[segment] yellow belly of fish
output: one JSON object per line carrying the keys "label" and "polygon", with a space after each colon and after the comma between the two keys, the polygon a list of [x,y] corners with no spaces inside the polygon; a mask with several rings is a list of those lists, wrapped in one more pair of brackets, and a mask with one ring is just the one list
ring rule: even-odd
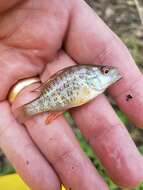
{"label": "yellow belly of fish", "polygon": [[88,86],[85,86],[79,90],[78,94],[75,99],[71,102],[73,106],[79,106],[86,103],[90,100],[91,100],[96,97],[99,93],[99,92],[89,88]]}

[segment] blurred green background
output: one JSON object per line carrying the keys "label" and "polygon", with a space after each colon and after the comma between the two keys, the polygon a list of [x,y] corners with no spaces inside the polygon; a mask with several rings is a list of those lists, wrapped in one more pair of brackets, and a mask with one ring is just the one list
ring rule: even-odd
{"label": "blurred green background", "polygon": [[[143,22],[142,24],[143,16],[143,0],[138,1],[134,0],[86,0],[89,4],[97,13],[108,25],[114,31],[118,34],[128,47],[140,69],[143,70]],[[84,138],[80,132],[78,128],[76,128],[75,124],[71,117],[70,117],[69,113],[65,113],[65,117],[69,122],[79,141],[81,146],[100,173],[104,178],[107,182],[111,190],[118,190],[123,189],[116,186],[106,174],[105,170],[96,157],[89,145]],[[117,114],[127,127],[139,150],[143,155],[143,131],[134,127],[126,117],[119,109],[116,104],[112,100],[112,104]],[[0,175],[4,175],[15,172],[15,171],[2,152],[0,150]],[[143,190],[143,184],[137,188],[134,190]]]}

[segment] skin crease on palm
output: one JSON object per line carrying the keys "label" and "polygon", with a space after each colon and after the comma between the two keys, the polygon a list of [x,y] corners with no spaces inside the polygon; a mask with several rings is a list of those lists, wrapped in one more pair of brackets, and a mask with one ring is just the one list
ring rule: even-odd
{"label": "skin crease on palm", "polygon": [[[47,126],[45,120],[47,113],[42,114],[31,119],[25,122],[25,127],[18,122],[14,117],[12,110],[36,97],[38,95],[31,92],[38,84],[33,85],[23,90],[11,107],[7,99],[7,96],[10,89],[18,80],[29,77],[39,75],[42,81],[46,80],[54,73],[60,69],[77,63],[84,64],[103,64],[112,65],[118,67],[124,78],[109,88],[109,92],[123,111],[137,127],[143,128],[143,99],[142,76],[127,49],[118,38],[88,6],[83,0],[33,0],[19,1],[13,0],[9,1],[0,0],[0,101],[0,146],[4,151],[9,159],[13,164],[18,172],[30,187],[32,190],[59,190],[61,182],[68,188],[74,190],[89,190],[98,189],[107,190],[108,188],[106,184],[79,146],[68,124],[62,116],[59,117]],[[91,102],[81,107],[71,110],[71,113],[80,129],[89,142],[114,182],[121,186],[130,188],[139,185],[143,180],[143,160],[134,143],[130,137],[125,127],[118,118],[104,95],[101,95]],[[127,95],[131,95],[132,98],[127,101]]]}

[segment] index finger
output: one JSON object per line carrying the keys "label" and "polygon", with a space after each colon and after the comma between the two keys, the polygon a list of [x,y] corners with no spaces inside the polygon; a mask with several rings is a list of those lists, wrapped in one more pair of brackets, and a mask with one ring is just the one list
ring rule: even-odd
{"label": "index finger", "polygon": [[143,119],[142,115],[143,109],[143,103],[142,99],[143,95],[142,81],[143,81],[141,73],[137,67],[134,61],[129,52],[125,46],[121,41],[105,24],[97,15],[93,13],[89,7],[82,1],[76,1],[71,20],[70,28],[67,35],[67,39],[65,47],[67,52],[69,53],[71,57],[79,63],[88,64],[86,63],[95,64],[105,64],[114,66],[118,67],[123,77],[118,83],[112,86],[109,91],[112,96],[120,107],[129,118],[133,122],[139,127],[143,127]]}

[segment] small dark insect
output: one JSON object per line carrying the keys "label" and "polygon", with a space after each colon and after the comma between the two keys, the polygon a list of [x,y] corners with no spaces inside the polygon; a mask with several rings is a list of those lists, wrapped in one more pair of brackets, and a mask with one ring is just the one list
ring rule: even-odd
{"label": "small dark insect", "polygon": [[29,165],[29,161],[27,159],[26,164],[27,165]]}

